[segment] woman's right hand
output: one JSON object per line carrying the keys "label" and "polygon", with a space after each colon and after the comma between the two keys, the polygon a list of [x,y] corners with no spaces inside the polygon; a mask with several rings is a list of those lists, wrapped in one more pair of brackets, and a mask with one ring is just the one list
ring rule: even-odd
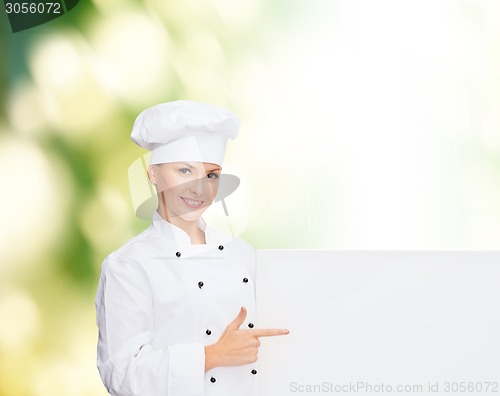
{"label": "woman's right hand", "polygon": [[205,347],[205,372],[217,366],[235,366],[253,363],[257,361],[258,349],[260,345],[259,337],[286,335],[290,332],[285,329],[238,329],[244,321],[247,315],[246,307],[242,307],[238,315],[226,328],[216,343]]}

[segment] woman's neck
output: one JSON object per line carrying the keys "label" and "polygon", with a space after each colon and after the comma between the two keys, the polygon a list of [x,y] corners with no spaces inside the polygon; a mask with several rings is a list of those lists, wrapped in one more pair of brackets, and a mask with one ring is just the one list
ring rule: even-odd
{"label": "woman's neck", "polygon": [[158,212],[163,219],[180,228],[187,233],[191,241],[191,244],[206,244],[205,234],[198,226],[199,220],[193,221],[188,221],[183,219],[179,216],[173,217],[168,218],[162,210],[158,209]]}

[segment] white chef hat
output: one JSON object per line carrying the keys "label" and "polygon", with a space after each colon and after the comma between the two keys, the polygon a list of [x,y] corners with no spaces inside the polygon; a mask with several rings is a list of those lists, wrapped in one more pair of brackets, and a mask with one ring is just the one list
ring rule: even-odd
{"label": "white chef hat", "polygon": [[176,101],[159,104],[145,110],[137,117],[133,126],[131,137],[132,141],[151,152],[150,164],[157,164],[171,162],[187,161],[212,163],[222,166],[226,144],[228,138],[234,139],[238,134],[240,123],[238,118],[232,112],[219,107],[203,103],[185,100]]}

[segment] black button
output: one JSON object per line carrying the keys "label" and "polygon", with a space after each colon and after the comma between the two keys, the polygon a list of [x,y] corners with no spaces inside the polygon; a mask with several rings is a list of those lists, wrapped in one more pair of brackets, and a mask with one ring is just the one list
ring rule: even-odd
{"label": "black button", "polygon": [[251,373],[254,375],[257,374],[257,370],[253,369],[252,371],[251,369]]}
{"label": "black button", "polygon": [[181,253],[180,252],[176,252],[176,256],[179,257],[181,256]]}
{"label": "black button", "polygon": [[207,329],[206,332],[207,335],[211,335],[211,330]]}
{"label": "black button", "polygon": [[201,281],[198,282],[198,287],[201,289],[204,285],[205,284]]}
{"label": "black button", "polygon": [[218,246],[219,250],[223,250],[224,249],[223,245],[219,245],[219,248]]}
{"label": "black button", "polygon": [[254,324],[253,323],[249,323],[248,326],[249,328],[253,328],[254,326]]}
{"label": "black button", "polygon": [[245,283],[248,283],[248,278],[244,277],[246,278],[243,278],[243,282]]}
{"label": "black button", "polygon": [[213,377],[211,377],[210,381],[213,383],[217,382],[215,381],[217,380]]}

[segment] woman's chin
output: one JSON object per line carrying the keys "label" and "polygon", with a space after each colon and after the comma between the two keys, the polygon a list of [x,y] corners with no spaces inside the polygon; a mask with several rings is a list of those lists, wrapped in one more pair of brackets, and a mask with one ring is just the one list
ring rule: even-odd
{"label": "woman's chin", "polygon": [[202,207],[202,208],[194,210],[192,210],[188,212],[180,214],[179,217],[186,221],[198,221],[202,214],[206,211],[207,207]]}

